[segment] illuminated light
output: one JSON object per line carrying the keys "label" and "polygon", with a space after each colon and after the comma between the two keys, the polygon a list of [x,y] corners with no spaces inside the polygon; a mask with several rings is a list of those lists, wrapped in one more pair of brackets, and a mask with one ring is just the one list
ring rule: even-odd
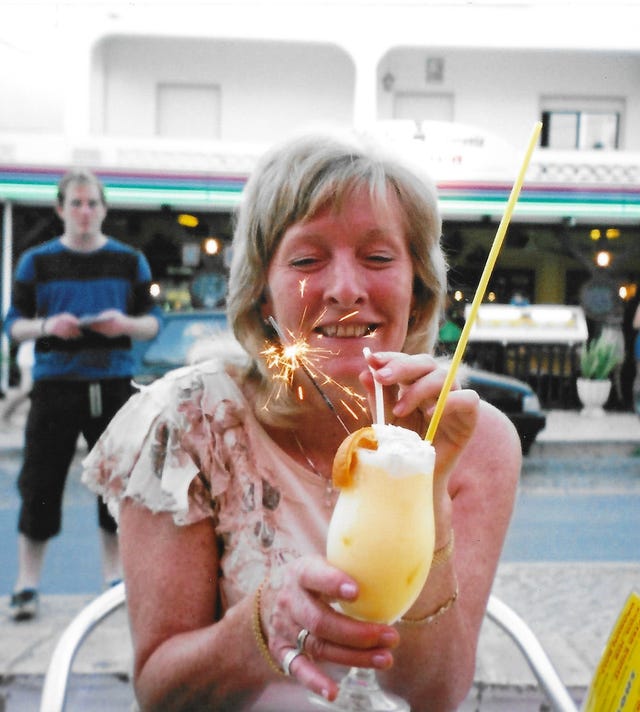
{"label": "illuminated light", "polygon": [[594,241],[596,241],[600,239],[601,235],[601,233],[599,229],[592,229],[590,232],[590,239]]}
{"label": "illuminated light", "polygon": [[193,228],[197,227],[199,224],[199,220],[196,216],[189,214],[184,213],[177,216],[177,222],[184,227]]}
{"label": "illuminated light", "polygon": [[[526,198],[522,198],[514,210],[514,215],[521,217],[542,218],[556,218],[563,215],[570,214],[576,219],[636,220],[640,218],[640,202],[627,200],[617,200],[609,202],[588,201],[577,202],[554,200],[542,200],[535,202],[528,202]],[[441,213],[450,218],[460,215],[466,217],[482,217],[488,214],[497,214],[504,203],[472,198],[452,198],[445,196],[438,200]]]}
{"label": "illuminated light", "polygon": [[595,260],[596,264],[600,267],[605,268],[609,266],[611,262],[611,253],[607,251],[601,251],[597,253]]}
{"label": "illuminated light", "polygon": [[625,301],[627,301],[635,297],[637,292],[637,283],[628,283],[620,285],[618,292],[619,296]]}
{"label": "illuminated light", "polygon": [[202,246],[203,251],[208,255],[214,255],[219,253],[220,249],[220,242],[218,239],[211,237],[204,239]]}
{"label": "illuminated light", "polygon": [[615,228],[608,228],[605,234],[607,239],[615,239],[619,238],[620,234],[620,233],[619,229]]}
{"label": "illuminated light", "polygon": [[462,291],[460,290],[456,290],[453,295],[454,300],[459,302],[463,300],[464,299],[464,295]]}
{"label": "illuminated light", "polygon": [[161,291],[161,286],[157,283],[152,283],[149,288],[149,291],[152,297],[156,298],[160,295]]}
{"label": "illuminated light", "polygon": [[[180,210],[236,209],[242,200],[243,177],[211,176],[204,182],[182,180],[179,176],[160,176],[149,178],[144,182],[135,175],[112,176],[102,175],[109,204],[114,207],[139,207],[179,206]],[[609,223],[640,220],[640,201],[637,191],[623,191],[581,190],[577,193],[531,188],[524,191],[513,211],[515,216],[537,219],[554,218],[569,215],[575,220],[595,219]],[[440,210],[449,220],[459,215],[467,218],[501,214],[509,190],[499,185],[492,189],[484,190],[475,187],[459,186],[445,182],[440,186],[439,203]],[[55,203],[57,182],[60,176],[58,172],[39,180],[19,172],[15,174],[0,171],[0,201],[10,200],[49,205]]]}
{"label": "illuminated light", "polygon": [[[144,174],[101,171],[100,176],[104,184],[109,204],[115,207],[176,206],[176,211],[197,211],[203,209],[234,209],[240,203],[246,176],[241,173],[197,176],[167,173]],[[537,218],[559,218],[569,215],[575,220],[597,219],[610,225],[620,221],[635,221],[640,219],[640,195],[635,188],[595,187],[567,185],[566,189],[536,184],[525,187],[514,210],[514,216]],[[476,217],[501,215],[512,185],[497,181],[491,181],[476,185],[472,183],[445,180],[440,183],[438,200],[441,212],[449,219],[455,216]],[[50,204],[55,203],[56,185],[63,171],[43,167],[39,169],[0,169],[0,200],[12,200]]]}
{"label": "illuminated light", "polygon": [[491,291],[492,292],[489,292],[487,296],[487,300],[490,302],[495,302],[497,298],[495,292]]}

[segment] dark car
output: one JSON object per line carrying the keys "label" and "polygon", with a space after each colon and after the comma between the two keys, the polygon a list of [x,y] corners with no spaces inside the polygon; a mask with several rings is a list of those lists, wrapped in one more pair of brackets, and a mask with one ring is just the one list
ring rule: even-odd
{"label": "dark car", "polygon": [[462,383],[467,387],[476,391],[482,399],[492,404],[508,416],[515,426],[520,438],[523,454],[527,455],[538,434],[546,425],[546,416],[541,410],[539,398],[528,383],[515,378],[469,367],[461,376]]}
{"label": "dark car", "polygon": [[[160,377],[168,371],[214,355],[216,351],[224,356],[229,356],[235,347],[233,338],[228,334],[226,313],[223,309],[168,312],[164,314],[162,327],[158,335],[151,342],[136,342],[135,347],[137,366],[135,372],[135,381],[140,384],[147,384]],[[460,379],[465,386],[477,391],[481,398],[492,404],[505,413],[514,424],[520,437],[523,453],[527,454],[540,431],[546,426],[546,415],[541,411],[538,397],[528,384],[517,379],[465,366],[460,371]]]}
{"label": "dark car", "polygon": [[198,361],[197,351],[214,342],[216,337],[227,331],[227,319],[225,310],[191,310],[166,312],[163,314],[161,327],[156,337],[148,342],[134,342],[134,353],[136,361],[133,380],[142,385],[150,383],[171,370]]}

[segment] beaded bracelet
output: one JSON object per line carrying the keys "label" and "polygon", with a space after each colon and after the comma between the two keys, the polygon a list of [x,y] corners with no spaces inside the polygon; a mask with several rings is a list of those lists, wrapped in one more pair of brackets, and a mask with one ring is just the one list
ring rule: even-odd
{"label": "beaded bracelet", "polygon": [[262,591],[267,579],[265,579],[259,586],[255,594],[253,611],[252,616],[252,625],[254,636],[256,640],[258,648],[271,669],[277,674],[281,676],[285,676],[283,671],[273,658],[269,650],[262,630],[260,609],[261,611],[261,597]]}
{"label": "beaded bracelet", "polygon": [[432,613],[420,618],[407,618],[403,616],[398,621],[402,623],[411,626],[429,625],[451,608],[457,599],[459,594],[459,588],[456,582],[456,587],[454,592],[450,598],[448,599]]}
{"label": "beaded bracelet", "polygon": [[434,553],[431,565],[431,569],[436,568],[446,563],[450,558],[454,549],[454,539],[455,537],[453,527],[450,532],[450,537],[447,544],[434,552]]}

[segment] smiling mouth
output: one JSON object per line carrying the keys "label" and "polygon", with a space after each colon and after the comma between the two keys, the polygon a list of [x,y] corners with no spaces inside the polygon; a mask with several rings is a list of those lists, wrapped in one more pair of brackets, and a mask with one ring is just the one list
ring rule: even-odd
{"label": "smiling mouth", "polygon": [[332,338],[362,338],[373,335],[376,330],[377,326],[374,324],[367,325],[363,324],[337,324],[333,325],[328,325],[321,327],[317,327],[314,331],[317,335]]}

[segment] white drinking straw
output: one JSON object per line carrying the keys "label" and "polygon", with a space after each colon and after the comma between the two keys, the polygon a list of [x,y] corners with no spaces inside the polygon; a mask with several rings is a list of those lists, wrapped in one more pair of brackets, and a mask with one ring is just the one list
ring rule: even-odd
{"label": "white drinking straw", "polygon": [[[376,421],[377,424],[384,425],[385,423],[384,403],[383,388],[382,384],[377,381],[374,376],[375,399]],[[371,355],[371,351],[369,347],[364,347],[363,353],[366,359]],[[369,369],[373,376],[373,368],[369,365]]]}

